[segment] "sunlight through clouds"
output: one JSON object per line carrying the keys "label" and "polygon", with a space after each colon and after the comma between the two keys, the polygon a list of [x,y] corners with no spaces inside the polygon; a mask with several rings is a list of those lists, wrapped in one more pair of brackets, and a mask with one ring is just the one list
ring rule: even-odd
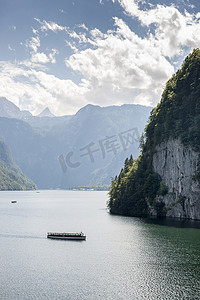
{"label": "sunlight through clouds", "polygon": [[[54,113],[58,114],[73,113],[87,103],[102,105],[119,105],[123,103],[134,103],[148,105],[156,105],[160,99],[165,84],[180,64],[184,56],[189,53],[191,49],[200,45],[200,30],[199,13],[181,12],[175,5],[149,5],[147,9],[142,6],[144,1],[116,0],[100,1],[99,5],[104,8],[109,1],[113,5],[119,5],[124,13],[121,17],[113,16],[109,24],[110,28],[105,30],[95,27],[88,26],[87,22],[81,22],[72,27],[50,20],[34,17],[35,24],[30,37],[20,44],[26,48],[28,55],[27,59],[10,62],[2,61],[0,65],[0,73],[1,79],[0,96],[4,96],[17,104],[21,99],[31,107],[31,111],[37,113],[42,107],[49,106]],[[58,61],[66,71],[66,76],[63,80],[50,71],[57,66]],[[147,29],[145,34],[141,35],[130,25],[132,20],[137,20],[139,27]],[[8,49],[13,52],[14,46],[8,45]],[[48,37],[49,44],[47,48],[44,44]],[[59,8],[60,13],[65,16],[64,10]],[[59,46],[52,40],[59,40]]]}

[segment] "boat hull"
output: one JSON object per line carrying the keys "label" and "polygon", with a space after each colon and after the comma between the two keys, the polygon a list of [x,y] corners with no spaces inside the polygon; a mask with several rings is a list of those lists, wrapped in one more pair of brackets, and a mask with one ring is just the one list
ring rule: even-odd
{"label": "boat hull", "polygon": [[47,236],[47,238],[54,239],[70,240],[86,240],[86,237],[85,236],[79,237],[68,237],[64,236],[66,237],[56,236]]}
{"label": "boat hull", "polygon": [[47,234],[47,238],[54,239],[71,240],[86,240],[86,236],[82,233],[84,232],[76,233],[54,233],[50,232],[48,233]]}

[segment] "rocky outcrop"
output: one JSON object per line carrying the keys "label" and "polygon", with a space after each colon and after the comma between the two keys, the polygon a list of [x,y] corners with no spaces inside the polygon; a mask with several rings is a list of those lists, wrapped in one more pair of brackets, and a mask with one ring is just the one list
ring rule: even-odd
{"label": "rocky outcrop", "polygon": [[164,202],[166,211],[166,216],[173,217],[196,219],[200,219],[200,184],[193,178],[197,171],[199,159],[199,153],[193,151],[191,147],[187,147],[183,145],[179,139],[171,139],[156,146],[156,152],[153,157],[153,166],[154,172],[158,173],[161,177],[163,184],[167,186],[168,190],[167,194],[163,196],[157,196],[156,200],[159,202]]}

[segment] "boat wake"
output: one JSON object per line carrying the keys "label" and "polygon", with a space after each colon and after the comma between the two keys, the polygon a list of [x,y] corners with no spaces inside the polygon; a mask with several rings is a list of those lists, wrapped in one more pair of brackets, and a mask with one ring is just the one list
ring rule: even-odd
{"label": "boat wake", "polygon": [[43,236],[36,236],[26,235],[12,234],[0,233],[0,238],[15,238],[30,239],[45,239],[45,237]]}

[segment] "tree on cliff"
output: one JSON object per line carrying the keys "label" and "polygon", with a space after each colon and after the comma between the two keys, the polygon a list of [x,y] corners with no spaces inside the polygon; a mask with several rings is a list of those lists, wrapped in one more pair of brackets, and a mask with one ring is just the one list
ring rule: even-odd
{"label": "tree on cliff", "polygon": [[[124,168],[121,171],[120,175],[115,177],[112,181],[109,196],[108,206],[111,213],[133,216],[148,216],[150,213],[149,207],[153,208],[157,212],[157,216],[163,216],[166,214],[165,203],[156,201],[156,196],[160,195],[164,196],[167,192],[167,188],[162,182],[160,176],[153,171],[152,162],[156,149],[156,146],[167,140],[179,138],[184,145],[192,147],[196,152],[200,152],[200,60],[200,49],[195,49],[185,60],[181,69],[177,71],[167,83],[160,102],[152,111],[147,125],[145,129],[145,133],[141,142],[141,155],[135,161],[126,159]],[[200,170],[196,175],[196,179],[200,181]]]}

